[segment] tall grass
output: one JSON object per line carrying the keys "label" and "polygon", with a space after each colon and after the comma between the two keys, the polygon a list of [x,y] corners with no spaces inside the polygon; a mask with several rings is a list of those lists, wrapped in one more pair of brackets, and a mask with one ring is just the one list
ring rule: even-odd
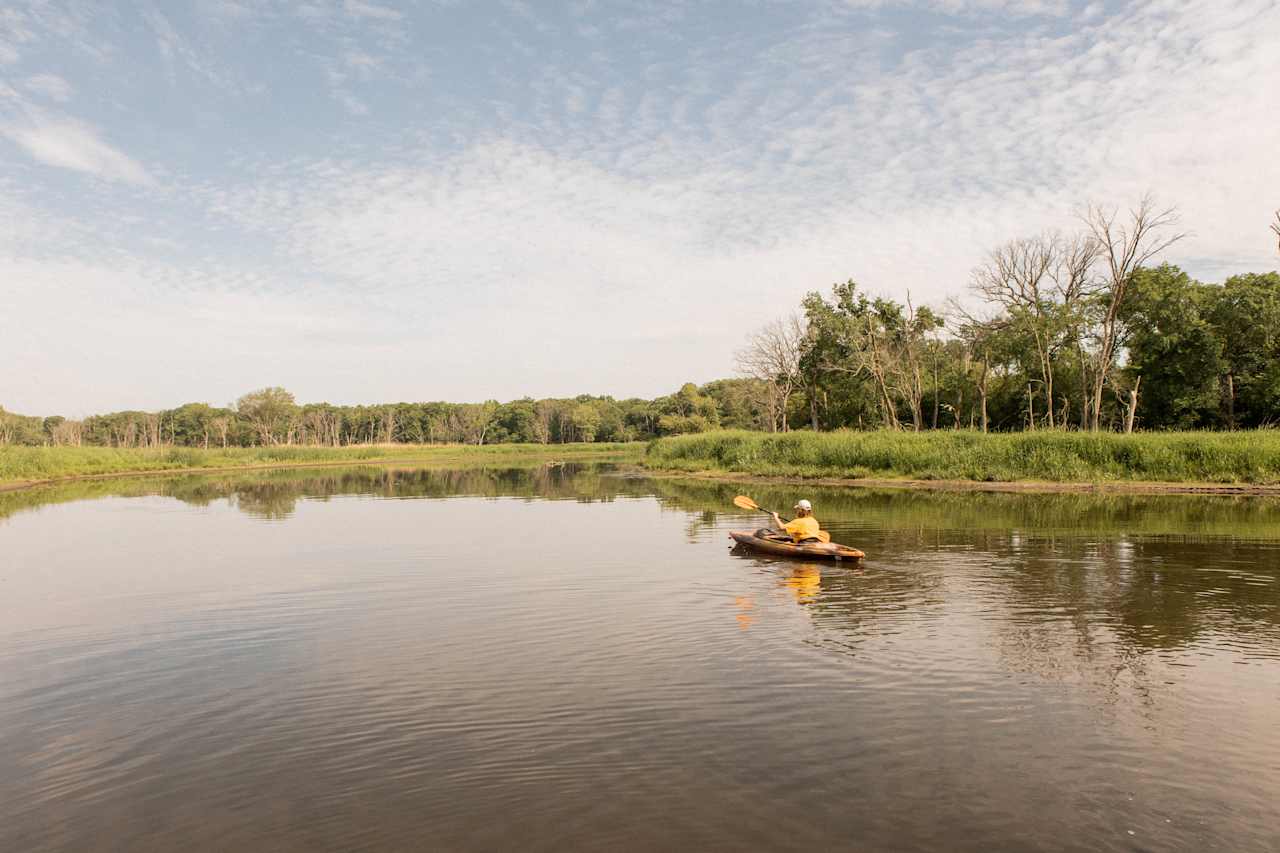
{"label": "tall grass", "polygon": [[649,444],[644,461],[648,467],[679,470],[736,472],[760,475],[855,478],[890,477],[1005,482],[1028,480],[1062,482],[1141,481],[1280,484],[1280,430],[1226,433],[1203,432],[1119,434],[1046,431],[988,435],[971,431],[896,432],[892,431],[766,434],[735,430],[657,439]]}
{"label": "tall grass", "polygon": [[496,461],[535,458],[553,459],[610,458],[638,458],[643,448],[638,444],[600,443],[560,445],[389,445],[330,447],[279,446],[275,447],[212,449],[205,450],[196,448],[128,449],[96,447],[38,447],[0,446],[0,485],[77,476],[213,468],[224,468],[352,462],[401,461],[421,460],[426,461]]}

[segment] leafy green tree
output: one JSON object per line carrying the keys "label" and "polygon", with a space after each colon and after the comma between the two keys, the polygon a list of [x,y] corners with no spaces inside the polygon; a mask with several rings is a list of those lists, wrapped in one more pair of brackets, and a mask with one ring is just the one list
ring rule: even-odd
{"label": "leafy green tree", "polygon": [[[716,410],[716,422],[724,428],[737,429],[767,429],[769,413],[760,403],[766,392],[759,385],[759,380],[748,378],[713,380],[698,389],[702,395],[714,401]],[[658,431],[656,424],[650,431],[656,435]]]}
{"label": "leafy green tree", "polygon": [[591,402],[580,402],[574,407],[571,417],[571,421],[577,440],[587,442],[594,442],[602,421],[601,414],[597,406]]}
{"label": "leafy green tree", "polygon": [[1149,427],[1182,429],[1205,428],[1217,425],[1219,417],[1219,377],[1225,374],[1223,343],[1210,319],[1217,289],[1198,283],[1177,267],[1166,264],[1136,271],[1122,317],[1128,328],[1128,356],[1123,375],[1131,387],[1141,379],[1141,411],[1144,424]]}
{"label": "leafy green tree", "polygon": [[286,435],[298,409],[292,394],[281,387],[268,387],[243,395],[237,402],[236,407],[237,413],[251,425],[259,443],[265,446],[279,443]]}
{"label": "leafy green tree", "polygon": [[1226,366],[1223,387],[1227,426],[1259,426],[1280,421],[1280,273],[1273,272],[1264,274],[1247,274],[1230,277],[1218,293],[1210,316],[1220,339],[1224,341],[1223,356]]}
{"label": "leafy green tree", "polygon": [[162,419],[168,423],[171,439],[176,445],[209,447],[211,434],[216,432],[212,423],[222,412],[205,403],[189,403],[162,414]]}

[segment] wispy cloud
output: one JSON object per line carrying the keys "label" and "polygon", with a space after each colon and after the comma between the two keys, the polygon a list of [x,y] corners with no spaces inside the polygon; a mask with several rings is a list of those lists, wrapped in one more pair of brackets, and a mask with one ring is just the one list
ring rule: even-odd
{"label": "wispy cloud", "polygon": [[32,110],[0,127],[0,133],[7,137],[37,160],[47,165],[86,173],[103,179],[145,185],[153,184],[153,178],[142,165],[103,140],[95,129],[83,122],[71,118],[54,116]]}
{"label": "wispy cloud", "polygon": [[384,21],[399,21],[404,15],[399,11],[390,7],[367,2],[363,0],[344,0],[343,7],[347,15],[358,18],[366,18]]}
{"label": "wispy cloud", "polygon": [[60,102],[65,102],[70,100],[74,91],[73,87],[63,78],[54,74],[45,73],[29,76],[24,82],[24,87],[28,90],[49,99]]}
{"label": "wispy cloud", "polygon": [[[1273,108],[1280,27],[1277,0],[1155,0],[1113,5],[1070,0],[885,0],[760,4],[728,17],[709,7],[622,0],[559,8],[341,2],[253,4],[252,19],[210,1],[219,26],[200,31],[170,8],[150,26],[117,25],[137,43],[102,41],[120,64],[108,81],[37,53],[58,29],[34,27],[13,70],[0,68],[0,107],[16,105],[0,130],[15,146],[0,146],[0,218],[24,223],[20,236],[0,239],[0,281],[63,282],[63,291],[126,294],[108,329],[99,310],[23,291],[33,317],[63,312],[86,350],[122,353],[109,368],[130,379],[93,392],[87,379],[61,399],[117,399],[139,386],[157,390],[136,405],[174,404],[195,375],[217,402],[257,383],[261,363],[305,398],[499,397],[592,390],[645,394],[727,373],[742,330],[791,309],[803,292],[852,276],[875,291],[927,301],[958,291],[984,249],[1014,235],[1076,225],[1072,210],[1090,198],[1123,205],[1149,188],[1182,207],[1190,238],[1170,258],[1206,278],[1277,263],[1265,226],[1280,200],[1280,118]],[[271,97],[251,106],[194,83],[219,77],[270,83]],[[73,201],[28,158],[110,181],[79,181]],[[170,160],[149,151],[146,168],[124,152],[147,133],[172,140]],[[58,409],[39,382],[22,391],[31,411]],[[143,84],[150,74],[191,100],[174,103]],[[148,183],[151,174],[166,176],[143,206],[127,185]],[[381,358],[428,371],[355,371]],[[74,94],[77,120],[40,100]],[[143,354],[161,346],[178,361],[152,369]],[[123,327],[145,342],[138,351],[114,342]],[[13,358],[10,330],[0,329],[0,360]],[[206,342],[203,323],[216,323],[221,347]]]}

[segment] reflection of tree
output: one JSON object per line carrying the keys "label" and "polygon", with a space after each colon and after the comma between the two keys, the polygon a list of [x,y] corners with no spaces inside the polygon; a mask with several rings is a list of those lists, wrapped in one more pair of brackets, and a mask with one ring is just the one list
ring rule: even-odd
{"label": "reflection of tree", "polygon": [[[763,519],[732,508],[732,496],[747,491],[764,506],[789,506],[801,495],[814,501],[818,517],[835,538],[863,548],[870,554],[867,570],[827,570],[805,604],[830,637],[870,634],[906,613],[944,603],[944,596],[983,595],[1005,661],[1014,669],[1062,675],[1082,667],[1123,664],[1135,673],[1144,654],[1185,648],[1213,635],[1280,637],[1280,550],[1255,541],[1280,537],[1280,499],[1236,497],[957,493],[736,484],[686,478],[632,476],[611,465],[570,463],[503,467],[407,468],[373,465],[92,481],[0,494],[0,518],[47,504],[109,496],[166,495],[198,507],[225,499],[241,511],[265,519],[288,518],[299,500],[323,500],[340,495],[398,498],[504,497],[531,500],[611,501],[618,497],[658,497],[663,507],[687,514],[686,531],[690,538],[725,525],[756,527]],[[980,589],[967,576],[947,572],[937,555],[953,554],[956,561],[983,568]],[[944,589],[943,574],[962,583]],[[782,561],[777,570],[789,574],[795,566]]]}
{"label": "reflection of tree", "polygon": [[919,529],[952,534],[949,540],[967,542],[975,531],[991,531],[1001,535],[1010,530],[1099,534],[1166,534],[1275,539],[1280,533],[1280,499],[1268,497],[1206,495],[1142,495],[1059,493],[1055,494],[963,492],[718,482],[686,477],[658,477],[648,481],[652,492],[668,505],[689,511],[737,512],[731,505],[734,494],[749,493],[761,506],[790,507],[798,497],[809,497],[822,524],[847,527],[860,525],[891,530]]}
{"label": "reflection of tree", "polygon": [[[1280,532],[1280,501],[1254,498],[1179,496],[968,494],[897,491],[804,489],[662,480],[654,485],[665,502],[694,512],[689,524],[702,527],[739,523],[729,502],[738,491],[748,491],[762,504],[786,505],[802,494],[814,500],[817,514],[836,539],[864,548],[870,555],[865,570],[828,572],[810,608],[816,626],[829,629],[823,641],[851,645],[921,608],[974,601],[996,634],[996,650],[1008,668],[1050,679],[1088,683],[1107,694],[1145,697],[1159,680],[1156,654],[1249,638],[1249,644],[1280,642],[1280,552],[1272,544]],[[708,503],[722,508],[719,520],[704,517]],[[755,525],[754,518],[742,514],[742,527]]]}
{"label": "reflection of tree", "polygon": [[1149,703],[1160,678],[1155,671],[1158,655],[1216,641],[1214,636],[1249,637],[1268,645],[1280,640],[1280,556],[1275,549],[1228,540],[1212,541],[1174,537],[1117,537],[1098,542],[1084,537],[1029,539],[1012,536],[990,550],[991,558],[1012,568],[998,574],[999,584],[991,591],[1000,598],[993,617],[1001,659],[1013,670],[1053,680],[1082,681],[1114,699],[1124,693]]}
{"label": "reflection of tree", "polygon": [[269,483],[244,483],[231,489],[228,498],[230,504],[249,516],[266,520],[283,520],[292,516],[299,496],[297,489],[290,483]]}
{"label": "reflection of tree", "polygon": [[508,467],[403,468],[373,465],[342,467],[282,469],[209,475],[189,474],[107,480],[91,480],[0,494],[0,519],[24,510],[60,503],[108,497],[168,496],[195,506],[206,506],[218,500],[227,500],[246,514],[269,519],[287,518],[301,499],[322,500],[341,495],[396,498],[511,497],[546,500],[611,501],[618,495],[648,496],[647,480],[615,476],[617,466],[606,464],[563,463]]}

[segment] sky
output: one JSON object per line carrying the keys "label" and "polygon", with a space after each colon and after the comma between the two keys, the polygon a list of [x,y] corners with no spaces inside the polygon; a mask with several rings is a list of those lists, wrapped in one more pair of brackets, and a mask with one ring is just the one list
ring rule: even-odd
{"label": "sky", "polygon": [[472,401],[586,393],[650,397],[734,373],[734,354],[751,330],[795,310],[804,294],[852,277],[871,293],[933,304],[965,291],[971,269],[998,243],[1050,229],[1075,230],[1086,202],[1126,209],[1147,191],[1179,210],[1187,237],[1163,256],[1205,281],[1280,266],[1269,224],[1280,201],[1280,0],[763,0],[722,3],[582,0],[568,3],[333,0],[201,0],[155,3],[6,0],[0,6],[0,405],[13,412],[73,415],[202,401],[221,406],[258,387],[282,384],[304,402]]}

